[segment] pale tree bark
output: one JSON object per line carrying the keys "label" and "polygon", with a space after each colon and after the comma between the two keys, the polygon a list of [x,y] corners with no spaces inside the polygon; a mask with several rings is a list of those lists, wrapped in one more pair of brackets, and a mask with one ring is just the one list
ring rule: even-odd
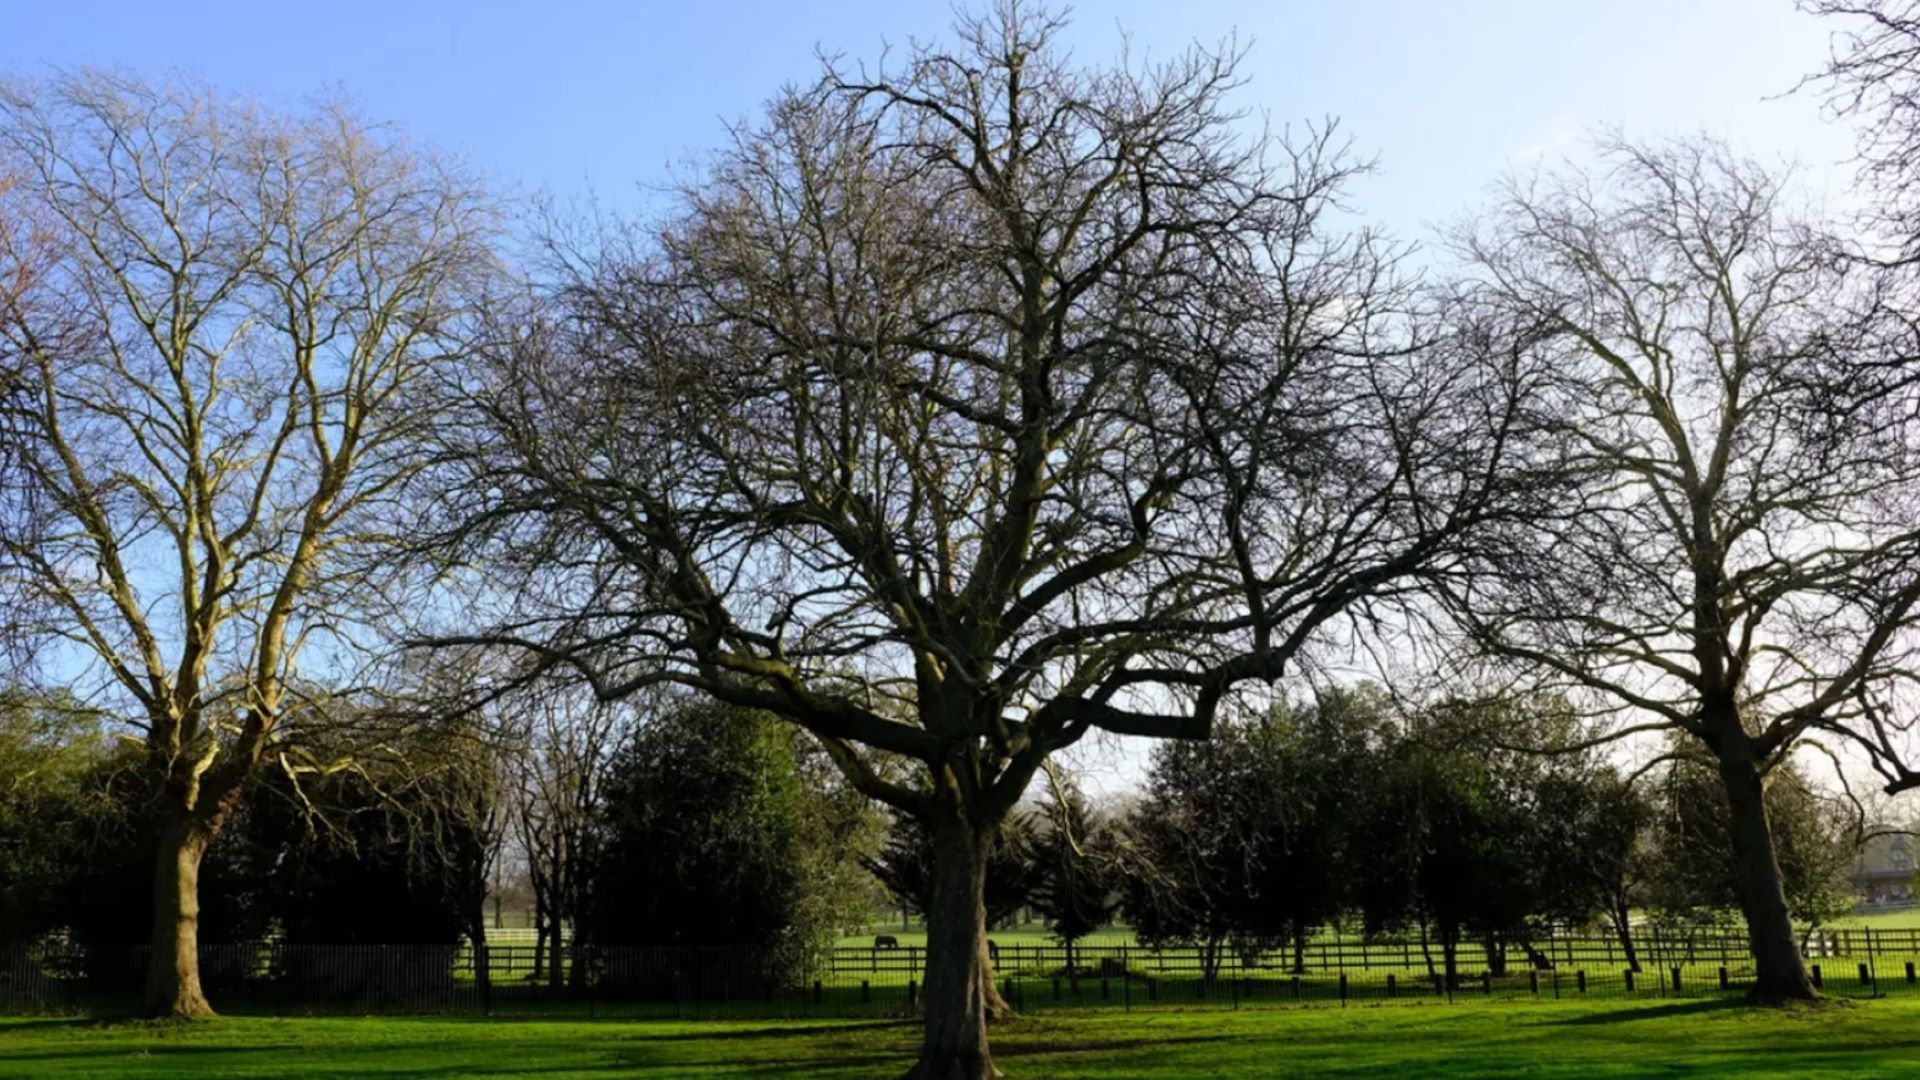
{"label": "pale tree bark", "polygon": [[450,355],[448,329],[482,263],[483,207],[457,177],[340,108],[291,119],[229,107],[208,89],[91,75],[0,85],[0,159],[51,230],[58,250],[34,285],[0,309],[0,341],[24,362],[26,390],[5,402],[5,426],[45,518],[31,542],[0,529],[0,578],[35,598],[43,615],[30,631],[86,671],[94,693],[142,736],[155,785],[155,913],[145,1013],[184,1019],[209,1012],[196,972],[198,862],[245,793],[254,770],[270,756],[294,773],[320,765],[302,756],[296,729],[327,714],[319,687],[294,675],[322,638],[337,658],[378,639],[377,625],[360,617],[383,604],[378,556],[392,531],[377,520],[414,463],[397,451],[431,415],[414,390]]}
{"label": "pale tree bark", "polygon": [[199,913],[198,880],[200,865],[211,837],[191,824],[167,825],[157,845],[154,876],[152,941],[156,949],[165,948],[169,952],[150,955],[144,992],[148,1017],[192,1020],[213,1014],[200,986],[198,951]]}

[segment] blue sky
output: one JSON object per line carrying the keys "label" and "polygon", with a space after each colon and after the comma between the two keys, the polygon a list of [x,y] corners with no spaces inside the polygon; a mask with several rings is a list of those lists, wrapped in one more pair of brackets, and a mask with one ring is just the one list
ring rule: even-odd
{"label": "blue sky", "polygon": [[[720,140],[723,121],[748,117],[781,83],[811,76],[815,46],[856,58],[877,56],[885,43],[941,34],[952,17],[946,2],[712,0],[702,3],[337,1],[323,5],[0,0],[0,72],[17,75],[79,65],[121,66],[146,75],[181,70],[270,104],[293,105],[328,89],[343,89],[368,112],[458,153],[507,187],[571,197],[591,186],[603,201],[622,206],[668,178],[668,168]],[[1211,41],[1236,31],[1253,45],[1242,103],[1279,121],[1339,117],[1360,148],[1379,157],[1382,170],[1355,193],[1361,214],[1408,238],[1468,207],[1502,168],[1547,153],[1576,152],[1583,132],[1615,124],[1633,136],[1709,131],[1766,158],[1798,158],[1815,193],[1843,190],[1848,130],[1823,121],[1813,95],[1783,95],[1824,57],[1829,27],[1794,10],[1792,0],[1352,0],[1193,0],[1183,3],[1113,0],[1076,4],[1071,36],[1077,56],[1091,64],[1116,56],[1124,27],[1138,52],[1163,55],[1196,38]]]}

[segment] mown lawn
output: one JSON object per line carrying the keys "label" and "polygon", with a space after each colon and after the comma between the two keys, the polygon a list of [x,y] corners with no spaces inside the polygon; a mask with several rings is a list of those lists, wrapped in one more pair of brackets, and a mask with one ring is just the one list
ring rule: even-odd
{"label": "mown lawn", "polygon": [[[1895,999],[1783,1012],[1717,1002],[1415,1006],[1053,1015],[1013,1022],[996,1030],[996,1058],[1010,1077],[1052,1078],[1463,1077],[1700,1076],[1704,1077],[1911,1076],[1920,1068],[1920,1000]],[[66,1020],[0,1020],[0,1075],[28,1077],[648,1077],[890,1077],[901,1072],[916,1036],[912,1025],[892,1022],[493,1022],[437,1018],[247,1019],[181,1027]]]}
{"label": "mown lawn", "polygon": [[1833,920],[1833,926],[1840,927],[1886,929],[1891,930],[1920,929],[1920,906],[1895,910],[1881,911],[1868,911],[1849,915]]}

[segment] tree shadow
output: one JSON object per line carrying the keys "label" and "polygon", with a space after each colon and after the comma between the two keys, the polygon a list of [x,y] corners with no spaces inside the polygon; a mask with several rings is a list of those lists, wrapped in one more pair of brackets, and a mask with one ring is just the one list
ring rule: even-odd
{"label": "tree shadow", "polygon": [[652,1042],[696,1041],[722,1041],[755,1038],[778,1038],[828,1035],[845,1032],[921,1027],[919,1020],[874,1020],[845,1023],[823,1022],[816,1025],[772,1027],[751,1026],[751,1022],[720,1021],[742,1025],[735,1030],[695,1031],[645,1034],[645,1041]]}
{"label": "tree shadow", "polygon": [[1553,1021],[1554,1026],[1585,1026],[1608,1025],[1681,1016],[1691,1016],[1753,1008],[1752,1004],[1744,998],[1710,998],[1648,1007],[1631,1007],[1594,1013]]}

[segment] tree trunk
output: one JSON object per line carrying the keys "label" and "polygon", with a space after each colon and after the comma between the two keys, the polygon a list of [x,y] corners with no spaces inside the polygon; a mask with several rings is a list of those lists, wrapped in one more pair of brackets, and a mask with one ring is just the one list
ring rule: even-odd
{"label": "tree trunk", "polygon": [[148,960],[142,1016],[146,1018],[191,1020],[215,1015],[202,990],[198,958],[198,872],[211,836],[188,821],[170,823],[163,829],[156,846],[151,947]]}
{"label": "tree trunk", "polygon": [[927,959],[922,1052],[908,1080],[985,1080],[1001,1076],[991,1060],[986,1027],[988,1019],[1005,1011],[1005,1004],[996,991],[987,948],[984,889],[988,845],[992,839],[990,830],[983,830],[958,813],[939,814],[931,830],[934,853],[934,882],[931,907],[927,914]]}
{"label": "tree trunk", "polygon": [[536,887],[535,908],[533,918],[535,933],[535,954],[533,961],[532,981],[537,983],[545,969],[545,951],[547,939],[547,918],[545,905]]}
{"label": "tree trunk", "polygon": [[1504,977],[1507,973],[1506,957],[1507,951],[1504,939],[1497,933],[1487,933],[1483,939],[1483,948],[1486,958],[1488,973],[1495,977]]}
{"label": "tree trunk", "polygon": [[979,956],[980,972],[980,981],[986,1004],[986,1014],[989,1020],[1004,1019],[1013,1015],[1013,1008],[1000,991],[996,984],[995,971],[991,954],[983,948]]}
{"label": "tree trunk", "polygon": [[1624,895],[1616,900],[1613,913],[1613,920],[1616,932],[1623,951],[1623,955],[1629,969],[1639,973],[1642,969],[1631,933],[1630,913],[1627,901]]}
{"label": "tree trunk", "polygon": [[1815,1000],[1817,996],[1794,937],[1764,799],[1763,779],[1750,756],[1735,752],[1719,754],[1719,769],[1730,801],[1728,825],[1735,862],[1735,882],[1755,962],[1756,977],[1752,997],[1762,1001]]}
{"label": "tree trunk", "polygon": [[484,898],[476,907],[469,919],[468,932],[476,990],[485,1008],[491,1009],[491,957],[488,939]]}

